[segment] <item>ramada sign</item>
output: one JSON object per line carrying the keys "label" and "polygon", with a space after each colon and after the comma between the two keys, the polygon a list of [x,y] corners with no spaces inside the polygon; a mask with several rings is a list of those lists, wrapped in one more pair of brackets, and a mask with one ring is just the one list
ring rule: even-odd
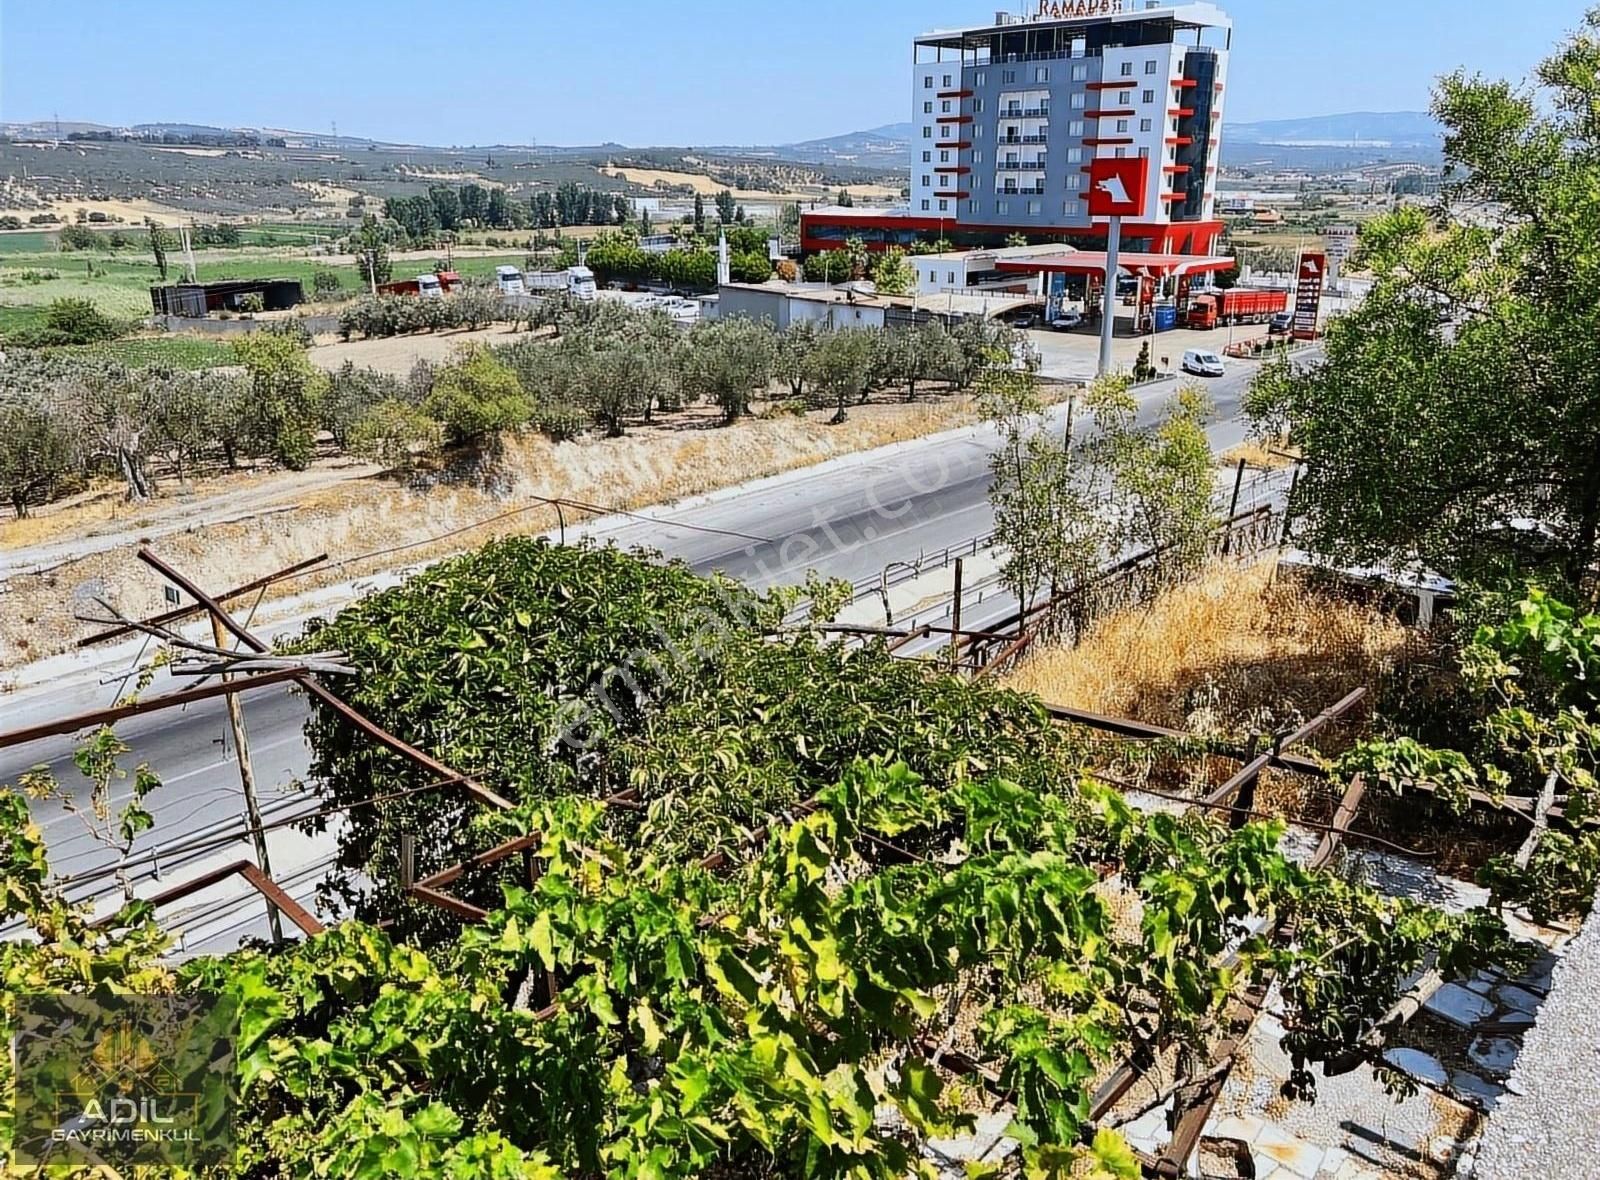
{"label": "ramada sign", "polygon": [[1038,7],[1033,19],[1071,19],[1116,14],[1124,12],[1124,0],[1038,0]]}

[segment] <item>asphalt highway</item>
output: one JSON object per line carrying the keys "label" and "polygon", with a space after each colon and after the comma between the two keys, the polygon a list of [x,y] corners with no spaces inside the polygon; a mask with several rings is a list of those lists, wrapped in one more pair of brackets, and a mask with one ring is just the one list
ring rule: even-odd
{"label": "asphalt highway", "polygon": [[[809,570],[861,584],[893,563],[910,561],[991,531],[988,460],[998,443],[992,428],[979,426],[842,459],[647,514],[653,519],[610,520],[569,533],[585,532],[627,548],[644,547],[683,560],[700,573],[720,571],[758,588],[801,583]],[[217,701],[125,721],[116,732],[132,748],[124,763],[147,762],[164,783],[148,800],[157,825],[136,842],[126,873],[142,895],[251,854],[247,841],[181,856],[150,853],[243,826],[242,794],[224,706]],[[269,688],[242,697],[260,795],[270,818],[314,806],[314,797],[299,781],[308,771],[310,752],[301,733],[306,707],[289,689]],[[31,766],[44,764],[81,802],[78,815],[49,800],[36,805],[57,875],[69,878],[102,869],[117,860],[82,817],[88,786],[72,765],[73,738],[54,738],[0,751],[0,782],[11,782]],[[218,886],[163,917],[189,923],[187,946],[195,950],[234,944],[242,932],[262,933],[262,903],[237,885]],[[0,698],[0,731],[111,703],[120,690],[109,669],[87,670],[38,690]],[[328,836],[312,839],[287,830],[270,838],[274,875],[299,899],[310,897],[333,846]],[[1205,383],[1217,407],[1209,435],[1218,453],[1238,443],[1246,433],[1239,406],[1256,366],[1235,360],[1227,376]],[[1152,420],[1177,386],[1170,380],[1139,390],[1141,420]],[[68,886],[73,896],[103,898],[118,882],[104,877]],[[126,798],[131,778],[112,785],[113,813]],[[145,695],[181,687],[162,673]],[[1051,414],[1056,430],[1064,423],[1064,406]],[[291,619],[266,634],[299,626]]]}

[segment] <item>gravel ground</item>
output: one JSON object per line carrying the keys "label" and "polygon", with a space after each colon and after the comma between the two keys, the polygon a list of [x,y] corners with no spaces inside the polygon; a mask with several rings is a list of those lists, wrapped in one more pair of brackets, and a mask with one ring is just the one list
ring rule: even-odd
{"label": "gravel ground", "polygon": [[1565,1180],[1600,1177],[1600,916],[1598,908],[1554,971],[1551,992],[1539,1012],[1536,1025],[1526,1035],[1506,1095],[1489,1121],[1477,1157],[1474,1180],[1526,1180],[1531,1177],[1561,1177]]}

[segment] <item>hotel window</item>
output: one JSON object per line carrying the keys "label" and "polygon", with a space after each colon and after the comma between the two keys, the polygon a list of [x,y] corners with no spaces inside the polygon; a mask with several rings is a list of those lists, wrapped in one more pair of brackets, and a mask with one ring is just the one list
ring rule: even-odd
{"label": "hotel window", "polygon": [[943,86],[946,88],[950,88],[952,81],[952,76],[947,74],[943,76]]}
{"label": "hotel window", "polygon": [[1129,120],[1125,119],[1118,119],[1116,122],[1116,129],[1118,133],[1126,133],[1129,129]]}
{"label": "hotel window", "polygon": [[980,88],[986,85],[986,71],[977,71],[974,76],[975,87]]}
{"label": "hotel window", "polygon": [[948,200],[944,199],[939,199],[939,210],[942,212],[947,212],[949,204]]}
{"label": "hotel window", "polygon": [[974,199],[968,201],[968,210],[969,214],[976,215],[980,213],[980,202]]}
{"label": "hotel window", "polygon": [[1074,147],[1067,150],[1066,159],[1067,163],[1072,164],[1078,164],[1082,162],[1083,156],[1083,148]]}
{"label": "hotel window", "polygon": [[1016,79],[1016,75],[1014,70],[1005,70],[1003,73],[1003,84],[1010,84],[1015,83]]}
{"label": "hotel window", "polygon": [[931,101],[925,101],[923,105],[923,114],[933,114],[933,105]]}
{"label": "hotel window", "polygon": [[956,276],[954,271],[947,271],[947,284],[953,286],[956,281]]}
{"label": "hotel window", "polygon": [[1149,156],[1149,148],[1146,146],[1141,146],[1138,151],[1139,157],[1146,160]]}
{"label": "hotel window", "polygon": [[1131,104],[1132,100],[1131,91],[1123,91],[1118,94],[1117,103],[1118,107],[1125,107]]}
{"label": "hotel window", "polygon": [[999,215],[1007,215],[1009,212],[1009,202],[1004,200],[1000,200],[996,202],[996,213]]}
{"label": "hotel window", "polygon": [[931,187],[931,177],[925,174],[921,178],[921,187]]}
{"label": "hotel window", "polygon": [[923,199],[921,202],[921,209],[925,211],[930,210],[930,201],[927,199]]}
{"label": "hotel window", "polygon": [[948,187],[951,177],[947,174],[940,174],[938,179],[939,183],[939,187]]}
{"label": "hotel window", "polygon": [[1155,59],[1150,59],[1145,62],[1144,74],[1152,76],[1158,73],[1158,61]]}
{"label": "hotel window", "polygon": [[981,150],[975,149],[971,151],[971,158],[974,164],[983,163],[983,154]]}
{"label": "hotel window", "polygon": [[973,109],[975,113],[981,113],[984,109],[984,100],[981,98],[975,98],[973,102]]}
{"label": "hotel window", "polygon": [[946,99],[941,102],[941,111],[946,114],[950,113],[952,104],[950,100]]}
{"label": "hotel window", "polygon": [[1140,120],[1140,131],[1146,133],[1150,132],[1152,129],[1152,120],[1148,118],[1145,118]]}
{"label": "hotel window", "polygon": [[1048,67],[1043,66],[1035,67],[1034,76],[1034,83],[1047,83],[1049,80],[1049,72]]}
{"label": "hotel window", "polygon": [[922,153],[922,163],[931,163],[931,151],[925,150]]}
{"label": "hotel window", "polygon": [[1041,213],[1042,209],[1042,203],[1037,200],[1029,200],[1027,203],[1027,211],[1029,215],[1035,216]]}
{"label": "hotel window", "polygon": [[1154,100],[1154,90],[1146,90],[1142,91],[1141,100],[1143,104],[1151,104]]}
{"label": "hotel window", "polygon": [[924,88],[932,88],[933,84],[933,75],[928,75],[924,77]]}
{"label": "hotel window", "polygon": [[926,138],[932,138],[932,127],[925,125],[922,129],[923,137]]}
{"label": "hotel window", "polygon": [[1079,137],[1083,136],[1085,129],[1085,125],[1083,121],[1073,121],[1069,123],[1069,136],[1074,137]]}
{"label": "hotel window", "polygon": [[985,138],[985,129],[983,125],[978,125],[973,128],[973,134],[974,138]]}
{"label": "hotel window", "polygon": [[1131,77],[1133,74],[1133,62],[1122,62],[1120,72],[1122,77]]}
{"label": "hotel window", "polygon": [[1086,95],[1082,92],[1076,92],[1071,95],[1070,102],[1071,109],[1084,109],[1086,105]]}
{"label": "hotel window", "polygon": [[950,153],[948,149],[945,149],[940,152],[941,163],[948,163],[950,159]]}
{"label": "hotel window", "polygon": [[1080,189],[1083,177],[1081,173],[1073,173],[1066,176],[1065,181],[1065,188],[1069,191],[1076,191]]}
{"label": "hotel window", "polygon": [[1073,81],[1084,81],[1087,77],[1087,66],[1083,64],[1073,65],[1071,77]]}
{"label": "hotel window", "polygon": [[1115,158],[1126,158],[1127,153],[1126,151],[1126,147],[1117,147],[1115,150]]}

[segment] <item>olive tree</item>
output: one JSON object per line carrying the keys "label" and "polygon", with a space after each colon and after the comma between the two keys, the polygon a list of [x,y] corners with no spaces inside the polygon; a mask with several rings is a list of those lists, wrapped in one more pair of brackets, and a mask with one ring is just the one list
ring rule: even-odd
{"label": "olive tree", "polygon": [[731,422],[748,413],[753,394],[765,391],[773,378],[777,352],[775,335],[768,325],[737,317],[697,326],[688,334],[679,355],[679,371],[685,393],[692,398],[704,398],[719,406],[726,421]]}
{"label": "olive tree", "polygon": [[75,467],[77,459],[74,431],[40,391],[0,390],[0,487],[18,519],[27,516],[29,503],[38,498],[48,498],[58,483]]}

